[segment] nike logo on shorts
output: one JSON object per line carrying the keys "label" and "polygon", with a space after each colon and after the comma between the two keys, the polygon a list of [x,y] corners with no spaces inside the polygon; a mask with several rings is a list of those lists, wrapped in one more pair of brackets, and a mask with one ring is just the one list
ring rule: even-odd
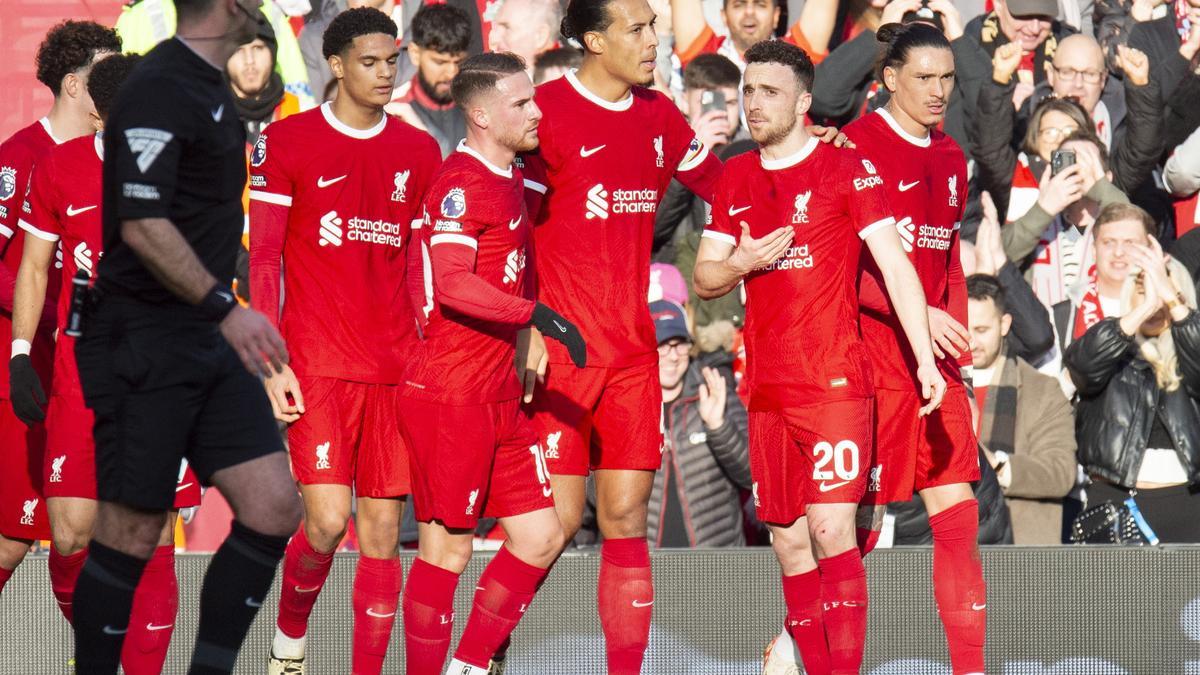
{"label": "nike logo on shorts", "polygon": [[819,488],[821,492],[828,492],[843,486],[849,483],[851,481],[841,481],[841,482],[830,484],[823,482],[819,484]]}

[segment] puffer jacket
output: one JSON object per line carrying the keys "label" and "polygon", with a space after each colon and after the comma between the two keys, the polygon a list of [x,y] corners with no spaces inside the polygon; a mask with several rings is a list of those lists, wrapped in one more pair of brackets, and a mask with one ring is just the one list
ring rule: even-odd
{"label": "puffer jacket", "polygon": [[[971,486],[978,504],[979,514],[978,544],[985,545],[1013,544],[1013,537],[1010,514],[995,472],[987,461],[981,448],[979,455],[981,479]],[[927,512],[919,495],[915,495],[907,502],[897,502],[888,505],[888,511],[895,516],[894,533],[894,545],[927,545],[933,543],[933,536]]]}
{"label": "puffer jacket", "polygon": [[[748,450],[747,413],[737,396],[731,367],[733,358],[728,352],[714,352],[694,358],[688,369],[680,396],[666,407],[663,469],[657,472],[648,508],[648,538],[653,545],[660,540],[661,516],[666,503],[666,471],[674,471],[691,546],[741,546],[745,543],[739,490],[748,490],[751,485]],[[701,367],[717,368],[727,380],[725,423],[715,431],[707,430],[698,412],[699,388],[703,381]]]}
{"label": "puffer jacket", "polygon": [[1080,463],[1087,472],[1124,487],[1134,487],[1156,414],[1163,420],[1182,464],[1189,471],[1189,480],[1193,485],[1200,477],[1200,355],[1200,313],[1193,311],[1184,320],[1173,323],[1171,329],[1183,383],[1175,392],[1164,392],[1159,388],[1151,365],[1139,356],[1134,339],[1122,332],[1117,318],[1106,319],[1096,324],[1067,348],[1064,361],[1079,397],[1076,413],[1076,432]]}

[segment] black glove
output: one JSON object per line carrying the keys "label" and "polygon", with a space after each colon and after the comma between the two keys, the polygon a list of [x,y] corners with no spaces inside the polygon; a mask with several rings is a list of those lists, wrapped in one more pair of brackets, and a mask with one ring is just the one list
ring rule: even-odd
{"label": "black glove", "polygon": [[27,425],[31,426],[44,420],[45,416],[44,407],[47,401],[38,375],[33,366],[30,355],[21,354],[11,358],[9,366],[10,382],[10,396],[14,412],[18,418]]}
{"label": "black glove", "polygon": [[576,366],[580,368],[585,367],[587,357],[585,341],[577,328],[564,317],[540,302],[535,307],[532,316],[531,324],[540,331],[543,337],[557,340],[566,346],[571,359]]}

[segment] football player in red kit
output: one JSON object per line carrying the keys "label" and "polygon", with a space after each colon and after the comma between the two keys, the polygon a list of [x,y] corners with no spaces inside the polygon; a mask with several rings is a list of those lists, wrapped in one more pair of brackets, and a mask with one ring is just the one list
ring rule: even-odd
{"label": "football player in red kit", "polygon": [[[978,454],[967,391],[960,368],[971,364],[966,316],[966,287],[959,256],[959,228],[966,202],[966,160],[957,143],[936,128],[943,119],[955,81],[955,64],[950,44],[939,30],[923,23],[882,26],[876,37],[883,44],[880,78],[891,94],[888,104],[846,127],[845,132],[878,169],[895,212],[901,242],[920,276],[929,305],[929,323],[941,373],[949,384],[942,407],[929,416],[917,418],[920,405],[913,354],[904,341],[898,320],[882,295],[879,270],[866,260],[860,278],[861,330],[872,357],[877,403],[876,455],[867,507],[910,499],[913,492],[919,493],[929,514],[934,543],[933,582],[936,602],[947,637],[954,675],[983,672],[986,619],[986,590],[977,543],[978,507],[969,483],[979,479]],[[874,542],[874,532],[860,531],[860,544],[866,552]]]}
{"label": "football player in red kit", "polygon": [[672,176],[709,201],[721,165],[697,138],[682,114],[667,97],[644,86],[652,82],[656,55],[655,15],[645,0],[572,0],[563,23],[564,34],[585,47],[582,67],[538,88],[536,100],[545,115],[539,131],[540,151],[525,156],[526,185],[541,198],[532,210],[539,299],[573,317],[597,317],[587,325],[588,368],[570,369],[564,348],[548,343],[549,364],[543,391],[533,399],[534,422],[542,440],[567,541],[578,530],[583,512],[585,476],[595,470],[598,526],[604,538],[598,588],[598,602],[610,673],[638,673],[647,644],[654,596],[646,534],[646,514],[654,473],[660,467],[662,439],[655,332],[646,301],[655,210]]}
{"label": "football player in red kit", "polygon": [[[120,39],[113,30],[89,21],[66,21],[53,27],[39,46],[36,60],[38,79],[52,91],[55,101],[47,114],[0,143],[0,333],[10,339],[16,273],[24,250],[24,233],[18,221],[28,214],[24,207],[34,166],[49,149],[63,142],[95,132],[91,116],[95,109],[86,89],[87,75],[94,62],[121,50]],[[39,424],[41,412],[11,405],[11,392],[44,391],[42,378],[51,375],[53,359],[53,320],[49,316],[33,339],[14,344],[9,368],[0,371],[0,400],[0,422],[0,454],[5,470],[0,472],[0,590],[28,551],[32,541],[52,538],[41,481],[33,478],[40,475],[44,457],[45,430]],[[58,278],[49,285],[51,298],[57,297]],[[61,557],[52,551],[52,571]],[[33,396],[22,396],[21,401],[33,401]],[[15,367],[16,381],[11,378]]]}
{"label": "football player in red kit", "polygon": [[269,662],[272,675],[302,670],[308,619],[347,526],[353,496],[357,498],[356,529],[360,551],[352,594],[354,617],[352,669],[355,674],[380,673],[398,607],[402,572],[397,550],[404,496],[410,492],[407,457],[397,424],[400,387],[415,329],[406,274],[410,235],[441,156],[434,139],[384,112],[396,76],[397,28],[388,15],[369,7],[338,14],[324,33],[323,51],[339,87],[335,101],[271,124],[260,137],[252,153],[250,185],[250,271],[252,304],[280,326],[292,356],[291,364],[265,382],[277,418],[287,423],[292,468],[305,502],[305,522],[289,543],[285,557],[277,629]]}
{"label": "football player in red kit", "polygon": [[410,675],[440,674],[451,637],[456,583],[471,556],[473,531],[480,516],[497,517],[508,538],[478,580],[471,615],[446,674],[487,675],[494,655],[520,620],[564,543],[541,446],[526,415],[521,411],[522,381],[513,367],[519,333],[531,324],[563,344],[575,366],[584,366],[587,347],[575,326],[534,298],[530,221],[525,203],[523,174],[513,164],[516,154],[536,148],[541,117],[523,60],[510,53],[490,53],[468,58],[452,82],[453,99],[467,117],[467,137],[442,166],[429,193],[421,235],[424,330],[406,371],[401,425],[411,456],[415,512],[420,534],[419,550],[405,593],[406,672]]}
{"label": "football player in red kit", "polygon": [[726,163],[699,248],[694,276],[697,293],[703,298],[717,297],[735,289],[744,279],[747,299],[745,341],[750,399],[750,457],[756,508],[773,533],[772,542],[782,569],[788,628],[803,654],[807,673],[858,674],[863,656],[867,609],[866,572],[855,540],[854,513],[868,486],[873,430],[873,385],[867,347],[858,337],[858,304],[855,284],[863,241],[883,273],[889,296],[904,326],[904,338],[918,356],[920,391],[929,401],[922,412],[937,409],[945,386],[935,364],[920,281],[903,251],[880,176],[857,152],[821,144],[801,123],[811,103],[813,64],[803,49],[778,41],[766,41],[749,48],[743,83],[743,109],[759,151],[738,156]]}
{"label": "football player in red kit", "polygon": [[[32,342],[48,308],[54,310],[58,329],[49,402],[44,411],[47,434],[43,484],[53,541],[50,559],[51,586],[61,611],[70,622],[73,618],[73,590],[86,558],[97,509],[97,498],[92,411],[85,406],[74,356],[75,339],[66,333],[73,277],[82,270],[90,277],[102,253],[101,201],[103,148],[101,137],[103,123],[123,81],[141,57],[130,55],[112,55],[96,63],[88,74],[87,89],[95,105],[96,134],[70,140],[47,151],[34,170],[28,201],[31,209],[18,222],[26,236],[15,288],[13,319],[13,339]],[[121,652],[122,669],[131,675],[153,675],[162,671],[179,606],[174,561],[174,512],[164,526],[156,549],[145,569],[135,593],[128,634]],[[175,500],[175,510],[200,505],[200,485],[190,470],[181,472]],[[27,390],[17,394],[23,408],[42,415],[44,398]],[[50,294],[52,265],[61,267],[61,290],[56,304]],[[56,251],[63,251],[61,262],[55,263]]]}

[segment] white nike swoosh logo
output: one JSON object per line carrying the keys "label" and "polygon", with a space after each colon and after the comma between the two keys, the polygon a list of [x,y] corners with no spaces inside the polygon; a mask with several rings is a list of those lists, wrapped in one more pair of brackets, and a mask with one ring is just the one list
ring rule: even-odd
{"label": "white nike swoosh logo", "polygon": [[594,154],[604,148],[606,144],[589,149],[581,146],[579,153],[582,158],[586,158]]}
{"label": "white nike swoosh logo", "polygon": [[262,602],[254,600],[253,598],[248,596],[245,600],[245,605],[252,608],[262,608]]}
{"label": "white nike swoosh logo", "polygon": [[395,616],[396,612],[394,611],[386,614],[378,613],[374,612],[370,607],[366,611],[367,615],[378,618],[390,618]]}
{"label": "white nike swoosh logo", "polygon": [[559,332],[565,333],[567,332],[567,328],[555,320],[552,320],[552,323],[561,331]]}
{"label": "white nike swoosh logo", "polygon": [[972,609],[978,611],[982,610],[986,608],[986,603],[973,603],[972,605]]}
{"label": "white nike swoosh logo", "polygon": [[66,210],[66,215],[70,217],[74,217],[75,216],[93,209],[97,208],[95,205],[83,207],[76,209],[70,204]]}
{"label": "white nike swoosh logo", "polygon": [[731,217],[736,215],[749,209],[753,207],[747,206],[739,208],[735,208],[731,206],[728,211],[728,215]]}
{"label": "white nike swoosh logo", "polygon": [[510,230],[515,230],[520,224],[524,216],[520,216],[514,221],[510,221],[508,225]]}
{"label": "white nike swoosh logo", "polygon": [[221,104],[218,108],[212,111],[212,117],[215,122],[219,122],[222,118],[224,109],[224,104]]}
{"label": "white nike swoosh logo", "polygon": [[315,586],[311,588],[302,588],[296,584],[294,587],[295,592],[304,594],[307,593],[311,593],[320,590],[321,586]]}
{"label": "white nike swoosh logo", "polygon": [[105,625],[102,630],[105,634],[114,636],[119,635],[123,635],[128,632],[128,628],[124,629],[115,629],[108,625]]}
{"label": "white nike swoosh logo", "polygon": [[324,176],[319,177],[317,184],[319,188],[324,188],[336,183],[346,178],[347,174],[342,176],[327,180],[322,177]]}
{"label": "white nike swoosh logo", "polygon": [[173,627],[174,624],[169,624],[157,626],[149,622],[146,626],[147,631],[159,631],[168,629]]}
{"label": "white nike swoosh logo", "polygon": [[908,184],[901,182],[898,187],[900,192],[904,192],[918,185],[920,181],[919,180]]}
{"label": "white nike swoosh logo", "polygon": [[546,497],[550,497],[552,493],[552,489],[550,487],[546,486],[542,488],[543,495]]}
{"label": "white nike swoosh logo", "polygon": [[652,600],[648,601],[644,601],[632,600],[632,606],[636,608],[643,608],[652,606],[655,602]]}
{"label": "white nike swoosh logo", "polygon": [[827,492],[847,484],[851,481],[843,481],[836,483],[832,484],[828,484],[823,482],[819,484],[819,488],[821,492]]}
{"label": "white nike swoosh logo", "polygon": [[191,482],[180,485],[177,486],[176,491],[177,493],[180,492],[193,484],[193,483],[192,484]]}

